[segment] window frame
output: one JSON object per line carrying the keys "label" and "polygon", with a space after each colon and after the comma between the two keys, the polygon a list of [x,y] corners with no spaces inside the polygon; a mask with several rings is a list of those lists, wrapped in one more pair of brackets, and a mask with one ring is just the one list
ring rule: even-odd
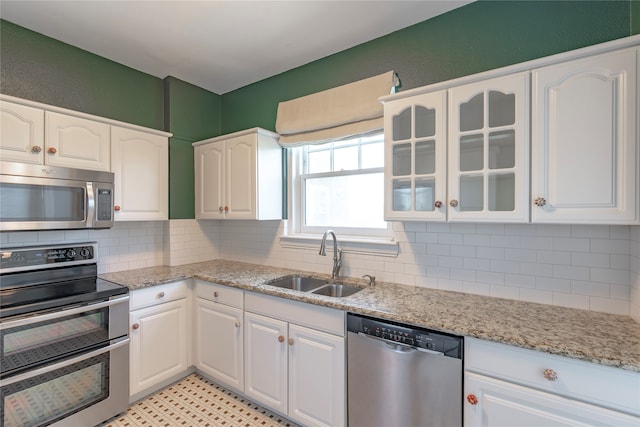
{"label": "window frame", "polygon": [[[306,240],[320,239],[323,233],[328,229],[333,230],[338,236],[342,248],[344,242],[350,242],[365,246],[380,244],[388,248],[383,249],[386,254],[389,250],[397,255],[397,244],[394,240],[393,223],[386,220],[386,228],[371,228],[327,226],[307,226],[305,222],[306,206],[305,183],[307,179],[340,176],[349,176],[376,173],[382,174],[384,181],[384,165],[379,167],[364,169],[359,169],[324,172],[304,173],[306,152],[304,145],[287,149],[288,169],[288,217],[286,229],[282,237],[289,240],[293,239]],[[359,157],[357,166],[361,167],[361,155]],[[365,144],[355,143],[360,149]],[[331,142],[340,144],[340,139]],[[333,155],[331,155],[331,163],[333,166]],[[380,133],[383,139],[382,143],[384,144],[384,135]],[[384,192],[384,185],[379,191]],[[366,248],[363,252],[369,252]]]}

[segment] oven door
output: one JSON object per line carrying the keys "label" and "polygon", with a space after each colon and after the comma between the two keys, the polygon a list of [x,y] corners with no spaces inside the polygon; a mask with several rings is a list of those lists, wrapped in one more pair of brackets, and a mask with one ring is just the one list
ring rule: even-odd
{"label": "oven door", "polygon": [[129,296],[125,295],[108,300],[53,312],[6,320],[0,323],[0,378],[6,378],[57,360],[99,347],[104,347],[113,339],[128,335]]}
{"label": "oven door", "polygon": [[128,406],[129,390],[129,341],[128,337],[122,337],[108,346],[90,351],[70,358],[1,380],[0,385],[1,410],[0,427],[26,427],[47,425],[64,426],[94,426],[126,410]]}

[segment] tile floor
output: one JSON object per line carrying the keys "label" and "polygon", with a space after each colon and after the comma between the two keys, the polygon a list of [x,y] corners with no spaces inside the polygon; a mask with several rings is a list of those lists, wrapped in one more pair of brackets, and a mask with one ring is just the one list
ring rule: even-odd
{"label": "tile floor", "polygon": [[126,413],[105,423],[102,427],[157,427],[164,426],[171,427],[176,426],[187,427],[214,426],[277,427],[281,426],[298,427],[294,423],[253,403],[242,397],[212,382],[197,374],[192,374],[182,380],[132,405]]}

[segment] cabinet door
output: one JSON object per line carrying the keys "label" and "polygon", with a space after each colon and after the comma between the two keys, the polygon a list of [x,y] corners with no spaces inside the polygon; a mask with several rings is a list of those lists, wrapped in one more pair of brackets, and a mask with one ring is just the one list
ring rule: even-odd
{"label": "cabinet door", "polygon": [[638,116],[636,100],[637,94],[637,65],[635,48],[541,68],[533,72],[532,179],[532,197],[536,200],[532,210],[533,222],[602,223],[634,223],[638,222],[637,152],[638,148],[637,129]]}
{"label": "cabinet door", "polygon": [[240,219],[254,219],[257,217],[256,206],[256,164],[257,138],[256,134],[249,134],[226,140],[225,145],[225,215],[227,218]]}
{"label": "cabinet door", "polygon": [[296,325],[290,323],[289,330],[289,418],[308,426],[345,426],[346,411],[345,380],[345,351],[344,338]]}
{"label": "cabinet door", "polygon": [[385,148],[385,220],[416,220],[433,219],[442,221],[446,219],[446,91],[441,91],[385,103]]}
{"label": "cabinet door", "polygon": [[640,422],[640,418],[539,391],[479,375],[466,372],[465,380],[464,427],[498,427],[529,426],[533,427],[542,426],[549,427],[586,426],[637,427]]}
{"label": "cabinet door", "polygon": [[452,88],[449,92],[449,107],[448,212],[450,220],[497,221],[504,222],[529,222],[529,74],[525,72]]}
{"label": "cabinet door", "polygon": [[196,219],[222,219],[224,216],[224,178],[223,171],[224,163],[223,159],[224,155],[224,141],[202,145],[195,147],[194,151],[195,165],[194,163],[195,183],[195,213]]}
{"label": "cabinet door", "polygon": [[162,382],[185,371],[189,366],[188,362],[187,305],[187,300],[184,298],[179,300],[168,302],[131,312],[130,317],[131,326],[130,341],[130,395],[133,395]]}
{"label": "cabinet door", "polygon": [[47,111],[45,115],[45,125],[46,129],[45,138],[45,164],[56,166],[95,170],[110,171],[110,125],[85,119]]}
{"label": "cabinet door", "polygon": [[39,109],[2,101],[0,104],[0,160],[37,164],[43,164],[44,160],[44,111]]}
{"label": "cabinet door", "polygon": [[112,170],[115,175],[115,220],[168,220],[168,142],[166,137],[118,127],[111,127]]}
{"label": "cabinet door", "polygon": [[287,368],[288,364],[287,323],[282,321],[258,315],[253,313],[245,312],[245,394],[257,402],[286,415],[288,409],[287,394]]}
{"label": "cabinet door", "polygon": [[242,310],[200,298],[196,298],[195,309],[195,363],[197,368],[224,384],[240,391],[244,391],[243,360],[244,351],[243,340],[243,331],[242,324],[243,314]]}

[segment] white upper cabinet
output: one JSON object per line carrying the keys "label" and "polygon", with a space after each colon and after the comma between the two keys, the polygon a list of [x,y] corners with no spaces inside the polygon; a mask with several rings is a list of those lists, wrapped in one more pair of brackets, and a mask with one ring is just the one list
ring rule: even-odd
{"label": "white upper cabinet", "polygon": [[478,221],[528,222],[529,218],[529,74],[524,72],[454,87],[449,90],[448,199],[449,220]]}
{"label": "white upper cabinet", "polygon": [[12,161],[25,163],[40,164],[44,164],[44,110],[27,106],[1,101],[0,104],[0,159],[4,161]]}
{"label": "white upper cabinet", "polygon": [[564,223],[580,223],[633,224],[638,222],[638,137],[637,133],[638,113],[637,107],[638,93],[638,48],[632,48],[540,68],[533,71],[532,146],[532,218],[533,222]]}
{"label": "white upper cabinet", "polygon": [[195,201],[196,219],[282,219],[282,150],[277,141],[277,134],[256,128],[194,143]]}
{"label": "white upper cabinet", "polygon": [[45,114],[45,141],[46,145],[45,164],[56,166],[105,171],[111,171],[110,156],[110,125],[108,124],[86,119],[48,111]]}
{"label": "white upper cabinet", "polygon": [[385,199],[385,220],[404,220],[419,219],[446,220],[446,90],[433,93],[421,94],[414,97],[387,102],[384,106],[385,152]]}
{"label": "white upper cabinet", "polygon": [[115,175],[115,221],[130,220],[168,220],[168,137],[114,126],[111,130],[111,147],[112,169]]}
{"label": "white upper cabinet", "polygon": [[529,76],[527,71],[432,92],[385,102],[385,135],[386,147],[385,178],[385,220],[414,220],[527,222],[529,218]]}

